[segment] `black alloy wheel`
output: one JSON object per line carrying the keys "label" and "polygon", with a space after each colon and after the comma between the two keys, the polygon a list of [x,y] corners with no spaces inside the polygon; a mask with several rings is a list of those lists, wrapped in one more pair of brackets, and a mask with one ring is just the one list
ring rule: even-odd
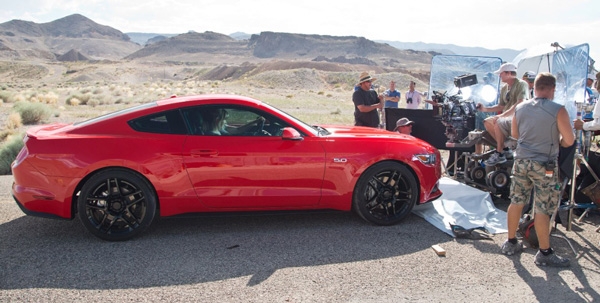
{"label": "black alloy wheel", "polygon": [[78,200],[78,212],[83,225],[93,234],[102,239],[110,241],[120,241],[127,240],[141,233],[151,225],[156,214],[157,204],[157,198],[148,181],[137,173],[123,169],[108,169],[100,172],[92,176],[82,187]]}
{"label": "black alloy wheel", "polygon": [[369,222],[379,225],[391,225],[396,224],[401,221],[409,214],[419,198],[419,187],[413,174],[405,165],[395,162],[390,162],[377,163],[365,171],[361,176],[358,181],[353,194],[353,206],[356,212],[364,219]]}

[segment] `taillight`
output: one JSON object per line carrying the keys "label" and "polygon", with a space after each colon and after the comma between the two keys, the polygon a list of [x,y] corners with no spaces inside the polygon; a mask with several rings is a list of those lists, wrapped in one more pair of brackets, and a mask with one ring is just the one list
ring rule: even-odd
{"label": "taillight", "polygon": [[28,155],[29,154],[27,146],[28,136],[25,136],[23,140],[24,144],[23,148],[20,151],[15,159],[12,164],[12,168],[13,167],[21,163]]}

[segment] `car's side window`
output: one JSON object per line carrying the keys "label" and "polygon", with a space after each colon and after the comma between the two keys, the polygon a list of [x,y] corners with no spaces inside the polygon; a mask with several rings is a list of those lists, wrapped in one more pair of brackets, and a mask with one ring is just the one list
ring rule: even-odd
{"label": "car's side window", "polygon": [[184,122],[178,110],[171,110],[142,117],[129,121],[129,125],[136,131],[153,133],[168,134],[186,134],[187,132]]}
{"label": "car's side window", "polygon": [[183,110],[183,116],[187,119],[187,124],[191,134],[197,135],[214,136],[280,136],[285,124],[281,121],[266,113],[245,107],[226,105],[206,105],[204,106],[187,108]]}

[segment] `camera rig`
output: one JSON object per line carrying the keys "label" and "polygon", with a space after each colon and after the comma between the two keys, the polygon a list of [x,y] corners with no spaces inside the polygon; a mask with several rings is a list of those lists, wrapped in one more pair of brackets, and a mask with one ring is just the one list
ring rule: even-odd
{"label": "camera rig", "polygon": [[449,96],[446,92],[433,91],[432,100],[440,106],[441,110],[440,120],[445,127],[445,134],[448,139],[446,146],[449,147],[460,147],[459,144],[469,137],[469,132],[474,131],[474,121],[476,113],[476,107],[473,101],[464,100],[460,94],[453,95]]}

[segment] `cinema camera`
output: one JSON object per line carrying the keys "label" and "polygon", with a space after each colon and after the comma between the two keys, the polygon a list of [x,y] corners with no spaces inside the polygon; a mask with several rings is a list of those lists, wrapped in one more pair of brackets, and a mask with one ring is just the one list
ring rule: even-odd
{"label": "cinema camera", "polygon": [[464,139],[468,137],[470,131],[474,130],[474,119],[476,112],[476,107],[474,102],[463,99],[460,89],[461,88],[477,84],[477,77],[473,74],[459,76],[454,78],[454,83],[459,89],[458,94],[450,96],[446,92],[442,93],[438,91],[433,91],[432,100],[441,105],[441,123],[445,126],[446,130],[445,134],[448,139],[446,147],[456,147],[460,146],[460,142]]}

